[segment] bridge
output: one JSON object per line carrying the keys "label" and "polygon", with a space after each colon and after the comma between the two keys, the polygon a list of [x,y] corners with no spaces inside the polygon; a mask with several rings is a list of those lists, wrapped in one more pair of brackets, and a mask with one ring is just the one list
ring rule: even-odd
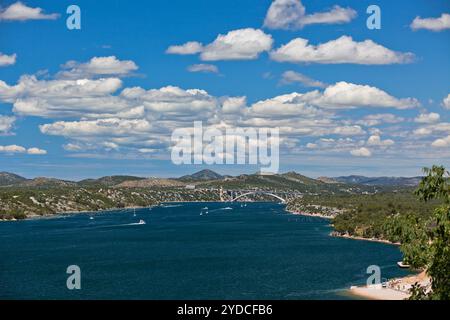
{"label": "bridge", "polygon": [[263,190],[245,190],[241,189],[237,190],[224,190],[220,187],[220,197],[221,201],[226,201],[235,202],[248,196],[257,195],[262,195],[269,196],[278,200],[282,203],[286,203],[289,199],[303,196],[303,194],[299,192],[295,191],[285,191]]}
{"label": "bridge", "polygon": [[279,199],[281,202],[282,203],[286,203],[286,200],[283,198],[275,194],[270,192],[260,191],[251,191],[240,195],[231,200],[231,202],[235,202],[241,198],[242,198],[249,195],[257,194],[261,194],[266,195]]}

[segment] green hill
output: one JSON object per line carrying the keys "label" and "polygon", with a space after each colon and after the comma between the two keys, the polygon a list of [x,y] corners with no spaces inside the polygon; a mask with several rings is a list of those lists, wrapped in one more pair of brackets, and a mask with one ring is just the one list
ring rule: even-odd
{"label": "green hill", "polygon": [[77,184],[80,186],[115,186],[127,181],[136,181],[143,180],[146,178],[131,176],[123,175],[118,175],[116,176],[108,176],[102,177],[98,179],[86,179],[78,182]]}

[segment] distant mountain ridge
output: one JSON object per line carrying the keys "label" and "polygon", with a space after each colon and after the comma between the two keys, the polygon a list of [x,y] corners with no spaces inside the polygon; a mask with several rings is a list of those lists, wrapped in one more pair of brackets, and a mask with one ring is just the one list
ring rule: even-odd
{"label": "distant mountain ridge", "polygon": [[148,178],[124,175],[107,176],[96,179],[85,179],[77,182],[58,179],[41,177],[32,179],[28,179],[12,173],[4,172],[0,172],[0,187],[10,186],[25,187],[98,187],[137,188],[160,187],[180,187],[189,184],[194,184],[199,186],[212,187],[222,186],[226,188],[261,188],[265,187],[269,188],[286,189],[290,188],[298,190],[311,189],[319,190],[343,189],[347,185],[354,185],[376,187],[376,186],[395,187],[415,187],[421,181],[421,177],[368,177],[359,175],[355,175],[335,177],[320,177],[316,179],[310,178],[295,172],[290,172],[279,174],[268,175],[254,174],[244,174],[236,176],[221,175],[209,169],[205,169],[194,173],[177,178],[164,179],[162,178]]}
{"label": "distant mountain ridge", "polygon": [[17,186],[26,187],[43,187],[47,188],[52,187],[76,187],[77,183],[75,182],[57,179],[51,178],[39,177],[37,178],[31,179],[27,179],[21,183],[17,184]]}
{"label": "distant mountain ridge", "polygon": [[62,180],[58,179],[42,177],[38,177],[33,179],[28,179],[13,173],[5,172],[0,172],[0,186],[4,187],[8,186],[29,187],[52,187],[65,186],[63,187],[71,186],[75,186],[78,184],[75,182]]}
{"label": "distant mountain ridge", "polygon": [[419,176],[415,177],[370,177],[355,175],[350,176],[345,176],[330,178],[326,178],[337,182],[349,184],[355,184],[375,186],[399,186],[412,187],[417,186],[423,178]]}
{"label": "distant mountain ridge", "polygon": [[17,184],[23,182],[27,180],[27,179],[23,177],[12,173],[6,172],[0,172],[0,186],[5,186]]}
{"label": "distant mountain ridge", "polygon": [[221,180],[225,177],[211,170],[207,169],[205,169],[190,175],[186,175],[179,178],[176,180],[185,181],[200,181],[217,180]]}

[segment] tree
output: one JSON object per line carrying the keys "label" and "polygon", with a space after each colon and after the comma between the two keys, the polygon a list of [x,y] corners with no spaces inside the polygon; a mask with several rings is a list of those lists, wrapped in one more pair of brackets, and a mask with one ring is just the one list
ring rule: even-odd
{"label": "tree", "polygon": [[[420,183],[418,188],[415,193],[420,199],[426,202],[435,199],[443,201],[443,204],[436,209],[431,220],[424,224],[424,228],[425,232],[419,232],[408,239],[402,238],[408,243],[402,249],[412,262],[427,269],[427,272],[431,279],[431,292],[428,292],[417,284],[411,290],[411,299],[417,299],[450,300],[450,195],[449,172],[442,166],[434,166],[430,169],[425,167],[424,172],[426,175]],[[424,250],[429,253],[424,255]]]}
{"label": "tree", "polygon": [[429,236],[427,230],[426,222],[425,222],[414,214],[399,214],[389,218],[384,225],[384,230],[387,235],[389,240],[393,242],[400,242],[401,244],[400,248],[403,254],[403,262],[415,269],[419,269],[424,268],[430,259],[429,242]]}
{"label": "tree", "polygon": [[443,200],[446,204],[450,204],[450,195],[449,172],[445,170],[444,166],[434,166],[431,168],[424,168],[423,170],[426,175],[419,184],[419,186],[415,193],[421,200],[426,202],[435,199],[439,199]]}

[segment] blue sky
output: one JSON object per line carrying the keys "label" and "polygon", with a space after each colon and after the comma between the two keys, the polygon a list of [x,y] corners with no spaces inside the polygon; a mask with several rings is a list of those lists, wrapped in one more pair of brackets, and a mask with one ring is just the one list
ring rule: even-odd
{"label": "blue sky", "polygon": [[[81,30],[68,30],[66,24],[68,1],[23,1],[18,8],[16,1],[3,1],[0,14],[0,169],[28,176],[48,176],[72,179],[117,174],[131,174],[149,176],[176,176],[202,169],[207,166],[174,166],[170,160],[170,131],[181,126],[192,127],[194,120],[203,120],[211,125],[260,126],[281,127],[281,171],[294,170],[310,176],[355,174],[376,175],[419,175],[421,167],[437,163],[450,167],[450,99],[445,102],[450,92],[450,31],[447,16],[450,12],[449,1],[346,1],[278,0],[277,8],[270,0],[210,1],[155,0],[147,1],[76,1],[81,10]],[[366,26],[366,7],[376,3],[381,9],[381,30],[369,30]],[[209,166],[218,172],[235,174],[256,171],[254,166]],[[173,46],[186,53],[184,44],[194,41],[203,44],[196,54],[169,54],[168,49]],[[237,35],[241,42],[224,51],[218,35]],[[223,111],[224,100],[241,97],[239,105],[229,113]],[[289,56],[283,46],[298,38],[307,40],[307,46],[294,45]],[[95,66],[95,61],[113,65],[109,72]],[[198,68],[216,72],[191,72],[187,69],[195,64]],[[90,84],[107,88],[100,92],[86,88]],[[289,12],[282,8],[285,3],[296,4]],[[82,102],[78,89],[89,91]],[[343,18],[338,18],[335,5],[342,11]],[[61,86],[57,91],[45,91],[52,87]],[[125,95],[138,87],[140,92]],[[317,47],[329,43],[329,47]],[[308,98],[312,93],[318,97]]]}

